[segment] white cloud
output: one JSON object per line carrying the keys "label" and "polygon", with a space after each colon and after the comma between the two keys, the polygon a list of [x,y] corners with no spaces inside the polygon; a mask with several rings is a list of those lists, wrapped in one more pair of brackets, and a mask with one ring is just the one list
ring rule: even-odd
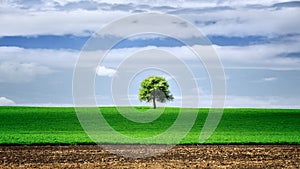
{"label": "white cloud", "polygon": [[[200,23],[198,26],[204,33],[212,35],[239,36],[259,35],[268,36],[274,36],[288,34],[299,33],[299,23],[295,22],[298,18],[300,14],[299,8],[280,8],[272,7],[273,4],[281,2],[289,2],[279,0],[257,1],[234,1],[230,0],[220,1],[185,1],[183,4],[181,0],[175,1],[156,1],[152,2],[131,0],[132,1],[100,1],[84,1],[54,0],[45,2],[30,2],[30,4],[19,1],[12,3],[8,1],[4,1],[0,7],[1,11],[0,36],[13,36],[17,35],[26,36],[30,35],[53,34],[57,35],[70,34],[75,34],[80,35],[95,31],[108,24],[112,21],[125,16],[131,15],[136,10],[152,12],[159,12],[174,13],[185,18],[190,21]],[[166,30],[173,32],[167,27],[159,27],[159,29]],[[191,36],[191,34],[183,34],[182,36]],[[126,33],[127,26],[122,30]],[[215,24],[204,24],[208,22],[212,22]],[[18,18],[18,22],[14,22],[15,18]]]}
{"label": "white cloud", "polygon": [[288,42],[265,44],[254,45],[248,46],[221,46],[213,45],[222,62],[225,68],[236,69],[264,69],[285,70],[300,70],[300,58],[283,56],[288,53],[299,53],[299,47],[300,41],[297,42]]}
{"label": "white cloud", "polygon": [[[124,12],[96,11],[77,10],[75,11],[49,11],[45,12],[41,11],[36,12],[26,11],[21,11],[14,13],[1,13],[0,32],[0,36],[14,36],[21,35],[19,36],[42,35],[59,35],[70,34],[83,35],[88,33],[86,32],[93,32],[99,29],[103,26],[118,18],[128,15],[129,14]],[[14,22],[16,17],[18,18],[18,22]]]}
{"label": "white cloud", "polygon": [[202,19],[207,21],[211,20],[215,21],[215,24],[205,25],[201,27],[204,33],[209,34],[217,35],[234,36],[246,36],[255,35],[270,36],[270,37],[278,35],[290,34],[299,33],[299,23],[293,22],[299,17],[300,13],[299,8],[286,8],[281,10],[265,9],[246,9],[242,8],[242,9],[231,10],[227,11],[219,11],[217,12],[204,14],[196,17],[200,20]]}
{"label": "white cloud", "polygon": [[98,66],[97,69],[96,74],[99,76],[104,76],[113,77],[116,73],[117,71],[113,69],[107,68],[103,66]]}
{"label": "white cloud", "polygon": [[[293,53],[299,53],[299,43],[292,42],[292,43],[265,44],[246,46],[219,46],[215,45],[213,46],[223,65],[227,69],[262,69],[285,70],[300,70],[300,58],[294,57],[287,57],[282,55],[290,52]],[[118,63],[125,58],[130,56],[138,52],[145,50],[153,49],[162,50],[166,51],[177,57],[182,59],[185,61],[189,60],[196,61],[189,64],[191,65],[194,63],[198,64],[202,62],[196,59],[195,55],[187,47],[181,46],[183,47],[153,47],[133,48],[129,48],[115,49],[111,50],[107,56],[104,60],[105,63],[110,63],[110,66],[117,66],[111,63]],[[201,57],[205,56],[205,46],[194,46],[196,47],[200,47],[200,51],[202,55]],[[154,59],[150,57],[145,57],[143,63],[147,63],[147,59]],[[163,63],[163,56],[162,56],[161,59]],[[205,59],[209,61],[209,57]],[[173,64],[169,62],[165,63]]]}
{"label": "white cloud", "polygon": [[32,80],[38,75],[46,75],[51,73],[54,71],[47,67],[39,65],[35,63],[29,63],[9,62],[3,62],[1,63],[0,64],[0,83],[11,83],[28,82]]}
{"label": "white cloud", "polygon": [[151,3],[147,0],[114,0],[113,3],[109,0],[100,0],[102,1],[94,0],[49,0],[45,1],[4,1],[2,6],[12,6],[20,8],[29,8],[32,10],[52,10],[59,9],[63,8],[64,9],[71,5],[75,6],[79,4],[83,6],[93,5],[98,7],[105,6],[101,7],[108,10],[118,5],[128,6],[133,8],[142,9],[150,9],[154,7],[162,7],[156,10],[162,9],[183,8],[193,8],[197,7],[199,8],[210,7],[225,6],[240,7],[252,5],[265,6],[269,6],[275,3],[286,2],[290,2],[285,0],[266,0],[262,1],[258,0],[245,1],[227,0],[221,0],[223,1],[215,0],[202,0],[201,2],[193,0],[184,0],[184,4],[182,0],[169,0],[151,1]]}
{"label": "white cloud", "polygon": [[5,97],[0,97],[0,106],[12,106],[17,104],[13,101]]}
{"label": "white cloud", "polygon": [[[298,36],[298,39],[294,39],[290,41],[278,43],[264,44],[245,46],[220,46],[214,45],[213,47],[220,58],[223,65],[227,69],[261,69],[284,70],[300,70],[300,58],[284,56],[289,53],[300,53],[299,48],[300,40]],[[81,51],[69,50],[27,49],[14,47],[0,47],[0,61],[3,65],[4,62],[29,63],[35,63],[36,65],[48,67],[53,70],[57,68],[74,68],[76,62]],[[159,47],[147,46],[149,47],[112,49],[105,57],[100,65],[117,69],[116,68],[121,61],[139,52],[153,49],[162,50],[170,53],[185,61],[189,60],[196,61],[194,53],[184,46],[178,47]],[[105,51],[100,50],[98,51],[88,51],[96,56],[103,53]],[[151,57],[146,57],[143,63],[147,63],[147,59],[154,59]],[[191,66],[194,62],[198,64],[202,62],[199,59],[198,61],[189,63]],[[172,64],[171,62],[165,61],[167,63]],[[163,57],[161,57],[163,63]],[[173,65],[175,69],[176,65]]]}
{"label": "white cloud", "polygon": [[77,51],[65,49],[64,50],[60,49],[55,50],[53,49],[28,49],[16,47],[10,47],[0,46],[0,62],[10,62],[35,63],[40,65],[44,65],[48,67],[55,68],[73,68],[75,64],[78,57],[80,51]]}
{"label": "white cloud", "polygon": [[276,77],[267,77],[263,78],[259,80],[251,81],[254,83],[260,83],[271,82],[276,81],[279,79]]}
{"label": "white cloud", "polygon": [[264,78],[261,80],[265,81],[269,82],[277,80],[279,78],[273,77],[268,77]]}

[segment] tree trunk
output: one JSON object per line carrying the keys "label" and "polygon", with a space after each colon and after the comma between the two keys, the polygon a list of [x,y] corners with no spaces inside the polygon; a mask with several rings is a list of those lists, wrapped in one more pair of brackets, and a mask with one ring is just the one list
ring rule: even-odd
{"label": "tree trunk", "polygon": [[154,96],[153,101],[153,108],[156,109],[156,100]]}

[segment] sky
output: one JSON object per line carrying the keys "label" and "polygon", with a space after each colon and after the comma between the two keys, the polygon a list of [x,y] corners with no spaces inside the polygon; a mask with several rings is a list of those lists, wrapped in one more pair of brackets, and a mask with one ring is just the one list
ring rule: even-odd
{"label": "sky", "polygon": [[[84,46],[94,33],[113,22],[132,15],[152,12],[172,15],[186,20],[193,25],[209,39],[224,68],[226,87],[226,94],[225,107],[255,107],[278,108],[300,108],[300,21],[300,1],[268,0],[261,1],[257,0],[246,1],[238,0],[204,0],[200,1],[192,0],[155,0],[151,1],[143,0],[114,1],[102,0],[96,1],[90,0],[0,0],[0,105],[68,106],[73,106],[72,88],[73,73],[78,59]],[[123,40],[112,49],[95,71],[95,97],[99,105],[115,105],[111,88],[113,81],[125,73],[118,66],[123,58],[129,58],[138,51],[149,51],[149,49],[166,50],[181,57],[195,75],[193,79],[186,77],[187,87],[189,82],[196,81],[196,90],[200,93],[199,107],[211,107],[212,86],[207,71],[200,61],[196,62],[189,60],[191,54],[185,44],[171,37],[160,35],[137,35]],[[175,98],[174,102],[166,104],[170,106],[180,106],[183,99],[193,100],[192,92],[186,92],[184,97],[182,91],[195,89],[182,87],[177,83],[184,75],[179,73],[173,75],[158,69],[150,69],[137,73],[127,85],[128,90],[123,99],[134,105],[148,105],[138,101],[137,96],[140,81],[147,76],[154,75],[164,76],[170,84],[170,88]],[[191,33],[183,33],[177,36],[188,41],[191,46],[199,45]],[[171,71],[182,70],[171,62],[165,61],[161,63],[168,64]],[[113,39],[122,36],[121,32],[99,40],[102,44],[109,38]],[[135,67],[134,63],[140,65],[140,62],[128,63],[127,71]],[[143,63],[154,58],[145,53]],[[172,33],[177,31],[166,27],[159,27]],[[100,53],[106,49],[98,47]],[[129,28],[123,27],[124,32]]]}

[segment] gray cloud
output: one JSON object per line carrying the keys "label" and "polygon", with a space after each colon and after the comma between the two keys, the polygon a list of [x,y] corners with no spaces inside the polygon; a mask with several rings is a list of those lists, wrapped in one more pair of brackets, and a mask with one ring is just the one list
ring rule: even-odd
{"label": "gray cloud", "polygon": [[100,6],[101,7],[104,9],[109,7],[109,4],[103,3],[98,3],[94,1],[80,1],[76,2],[71,2],[64,5],[57,5],[56,8],[58,8],[60,10],[75,10],[79,9],[90,10],[98,10]]}
{"label": "gray cloud", "polygon": [[5,1],[4,4],[13,6],[17,8],[23,9],[38,10],[75,10],[79,9],[88,10],[106,10],[117,11],[115,10],[124,11],[135,11],[139,10],[144,11],[153,11],[168,12],[180,14],[187,13],[212,12],[214,11],[232,9],[238,7],[259,9],[266,8],[278,8],[276,9],[287,7],[299,7],[300,5],[299,1],[293,1],[289,2],[278,0],[272,0],[260,1],[256,0],[248,1],[239,1],[225,0],[221,1],[217,0],[207,1],[201,1],[187,0],[183,2],[179,0],[175,0],[171,1],[167,0],[161,1],[151,1],[151,3],[148,1],[137,0],[119,1],[114,1],[112,2],[108,0],[97,1],[95,0],[53,0],[46,1],[38,0],[29,0],[25,1],[19,0]]}
{"label": "gray cloud", "polygon": [[[0,36],[9,36],[20,35],[24,36],[31,35],[40,35],[51,34],[58,35],[71,34],[80,35],[95,31],[113,20],[135,13],[146,12],[161,12],[175,14],[184,18],[194,23],[205,33],[211,35],[238,36],[245,36],[254,35],[269,36],[291,34],[299,33],[299,22],[295,22],[299,16],[299,2],[289,2],[273,0],[261,2],[262,1],[233,1],[229,0],[221,1],[186,1],[183,3],[180,1],[156,1],[150,4],[145,1],[114,1],[114,4],[110,1],[74,1],[70,0],[62,1],[56,1],[7,1],[2,4],[1,11]],[[13,18],[18,18],[18,22],[12,22]]]}
{"label": "gray cloud", "polygon": [[196,14],[200,14],[212,12],[231,10],[234,10],[234,8],[227,6],[222,6],[218,7],[214,7],[200,8],[185,8],[179,9],[181,8],[174,10],[170,11],[167,13],[174,14],[180,14],[178,15],[187,14],[191,14],[195,15]]}
{"label": "gray cloud", "polygon": [[54,71],[45,66],[39,65],[35,63],[25,63],[11,62],[7,61],[9,62],[4,62],[0,63],[0,83],[24,83],[32,81],[36,76],[41,75],[47,75],[54,72]]}
{"label": "gray cloud", "polygon": [[300,1],[290,1],[292,2],[288,2],[276,3],[274,4],[270,7],[281,8],[288,7],[293,8],[291,7],[299,8],[300,6]]}

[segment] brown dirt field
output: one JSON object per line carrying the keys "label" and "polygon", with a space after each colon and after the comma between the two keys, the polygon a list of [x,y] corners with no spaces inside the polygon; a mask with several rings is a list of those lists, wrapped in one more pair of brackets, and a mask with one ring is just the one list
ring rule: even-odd
{"label": "brown dirt field", "polygon": [[[155,157],[141,158],[140,159],[128,158],[114,155],[104,150],[100,146],[94,145],[72,145],[70,146],[0,146],[0,168],[85,168],[300,168],[300,145],[179,145],[174,147],[165,153]],[[123,149],[121,145],[119,149]],[[135,151],[139,151],[138,147]]]}

